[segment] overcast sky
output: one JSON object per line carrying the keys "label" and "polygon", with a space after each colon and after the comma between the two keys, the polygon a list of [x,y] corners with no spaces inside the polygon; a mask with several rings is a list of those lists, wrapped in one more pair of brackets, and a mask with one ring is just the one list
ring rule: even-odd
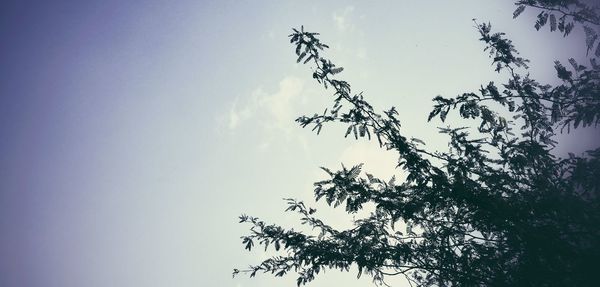
{"label": "overcast sky", "polygon": [[[4,1],[0,13],[0,277],[0,286],[88,287],[173,286],[295,286],[295,275],[274,279],[267,275],[231,278],[232,269],[257,263],[266,256],[259,250],[246,253],[239,238],[249,227],[237,224],[237,216],[245,212],[288,227],[298,226],[297,216],[283,213],[285,197],[299,198],[311,203],[312,182],[325,178],[318,166],[339,167],[341,162],[349,166],[365,161],[365,170],[385,178],[394,174],[395,155],[381,150],[372,142],[343,139],[344,127],[325,127],[319,137],[292,122],[298,115],[322,112],[332,98],[311,80],[310,66],[298,65],[287,37],[293,27],[304,25],[306,30],[320,32],[322,40],[331,46],[326,55],[346,70],[339,76],[349,81],[356,92],[362,91],[375,108],[398,107],[405,134],[426,140],[432,149],[444,149],[445,137],[435,134],[440,122],[425,124],[433,96],[451,96],[476,89],[492,80],[501,81],[506,76],[494,72],[472,21],[491,22],[494,30],[506,32],[524,57],[532,59],[530,74],[543,82],[555,83],[553,61],[582,54],[583,36],[577,31],[567,39],[547,31],[534,31],[534,10],[513,21],[511,1],[380,1],[374,2],[304,1],[109,1]],[[326,272],[309,286],[370,286],[367,276],[357,280],[355,273]],[[317,207],[327,221],[342,226],[348,222],[343,213]],[[591,140],[578,140],[577,150],[591,147]],[[404,286],[399,278],[390,280],[398,286]]]}

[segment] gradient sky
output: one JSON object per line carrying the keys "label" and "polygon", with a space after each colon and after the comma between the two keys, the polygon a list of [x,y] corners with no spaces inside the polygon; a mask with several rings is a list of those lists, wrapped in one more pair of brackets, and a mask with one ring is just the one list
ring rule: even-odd
{"label": "gradient sky", "polygon": [[[434,95],[451,96],[506,77],[493,71],[471,19],[492,23],[494,30],[507,32],[523,56],[532,60],[531,74],[542,81],[555,82],[552,61],[582,54],[583,37],[578,31],[568,38],[533,28],[535,12],[527,10],[523,16],[513,21],[511,1],[382,1],[374,2],[305,1],[3,1],[0,14],[0,286],[88,287],[171,286],[295,286],[295,276],[274,279],[268,276],[230,278],[232,269],[246,266],[266,257],[261,251],[246,253],[239,238],[248,228],[237,223],[237,216],[244,212],[290,227],[299,225],[295,215],[282,213],[285,208],[282,198],[293,197],[311,201],[312,182],[323,178],[318,166],[338,167],[366,162],[365,170],[386,178],[394,174],[395,155],[381,150],[374,143],[343,139],[343,127],[326,127],[319,137],[293,123],[296,116],[322,111],[331,98],[311,78],[310,66],[295,65],[295,56],[287,38],[292,28],[302,25],[308,30],[321,32],[323,41],[332,47],[326,54],[346,69],[341,75],[378,108],[398,107],[405,134],[427,140],[431,149],[444,149],[445,137],[436,134],[437,123],[425,124]],[[316,279],[310,286],[370,286],[370,278],[332,271]],[[318,214],[341,226],[348,223],[342,212],[320,208]],[[578,140],[575,150],[582,151],[594,144],[591,139]],[[400,279],[389,281],[404,286]]]}

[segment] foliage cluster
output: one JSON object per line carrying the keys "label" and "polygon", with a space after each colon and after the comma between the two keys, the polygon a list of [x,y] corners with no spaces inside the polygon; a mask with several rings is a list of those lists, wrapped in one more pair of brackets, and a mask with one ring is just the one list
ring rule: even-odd
{"label": "foliage cluster", "polygon": [[[316,210],[297,200],[287,199],[288,211],[299,213],[302,223],[312,227],[316,233],[309,234],[266,223],[255,217],[242,215],[239,222],[251,224],[250,234],[241,238],[246,249],[251,250],[257,244],[283,253],[243,270],[234,269],[234,274],[249,273],[251,277],[260,272],[282,276],[292,271],[298,272],[297,285],[306,284],[325,269],[349,270],[352,265],[358,266],[358,276],[366,272],[375,282],[385,284],[385,276],[403,275],[413,284],[420,286],[589,286],[595,276],[595,263],[600,254],[600,147],[584,155],[559,158],[552,153],[557,133],[584,127],[597,126],[600,121],[600,70],[595,58],[600,55],[600,45],[596,44],[599,19],[594,10],[577,1],[517,1],[516,18],[527,6],[542,9],[534,26],[538,29],[549,23],[551,29],[568,35],[576,24],[582,24],[585,30],[587,51],[594,51],[588,68],[570,58],[568,66],[555,61],[555,68],[561,83],[557,85],[541,84],[527,75],[528,61],[520,56],[513,44],[503,33],[493,33],[489,23],[475,24],[496,71],[509,75],[507,83],[485,83],[477,92],[467,92],[455,97],[436,97],[428,120],[445,120],[450,112],[474,122],[473,127],[450,127],[439,129],[449,137],[449,152],[429,152],[420,140],[407,137],[401,132],[400,116],[395,107],[378,114],[360,93],[353,93],[349,83],[338,78],[343,69],[321,55],[326,47],[317,34],[296,28],[289,38],[296,48],[297,62],[314,64],[313,78],[333,93],[333,104],[322,113],[297,118],[299,124],[319,132],[326,123],[337,122],[347,125],[346,136],[376,138],[381,147],[397,152],[400,159],[398,165],[407,176],[402,183],[361,173],[361,165],[334,171],[323,167],[329,178],[315,183],[315,200],[323,200],[332,207],[343,207],[348,214],[355,214],[368,203],[376,207],[369,216],[355,220],[353,229],[338,230],[316,217]],[[501,116],[511,114],[512,120]]]}

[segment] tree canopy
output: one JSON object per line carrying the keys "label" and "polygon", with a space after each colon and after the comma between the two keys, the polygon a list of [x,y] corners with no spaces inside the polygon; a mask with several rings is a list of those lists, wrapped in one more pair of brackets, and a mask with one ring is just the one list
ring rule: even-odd
{"label": "tree canopy", "polygon": [[474,124],[470,127],[449,127],[440,129],[448,138],[448,152],[429,151],[421,140],[402,134],[400,116],[394,107],[378,113],[366,100],[362,93],[354,93],[349,83],[339,77],[343,69],[324,56],[327,45],[320,40],[319,34],[295,28],[290,36],[299,63],[314,64],[313,78],[334,94],[331,107],[319,114],[299,117],[296,122],[319,133],[326,124],[336,122],[347,126],[346,136],[377,140],[382,148],[395,151],[399,156],[398,166],[407,175],[402,183],[361,172],[361,165],[335,171],[323,168],[330,178],[314,183],[315,201],[323,200],[330,206],[343,208],[350,216],[369,204],[375,208],[367,217],[354,220],[354,228],[338,230],[316,217],[316,210],[297,200],[287,199],[288,211],[300,214],[302,223],[314,228],[315,233],[305,233],[264,222],[257,217],[242,215],[239,222],[251,224],[250,233],[241,239],[248,251],[256,245],[270,246],[280,253],[244,270],[235,269],[233,274],[248,273],[251,277],[260,272],[280,276],[296,271],[298,286],[309,282],[324,269],[350,270],[350,265],[358,266],[358,277],[365,272],[377,283],[385,284],[386,276],[404,276],[415,286],[592,286],[600,251],[600,147],[581,155],[570,154],[566,159],[552,153],[558,133],[597,126],[600,121],[600,67],[596,61],[600,54],[598,35],[600,19],[596,10],[580,1],[516,1],[515,18],[528,7],[541,10],[534,25],[538,30],[545,26],[566,36],[578,25],[584,28],[589,65],[584,65],[571,58],[567,64],[556,61],[554,66],[560,85],[541,84],[527,74],[528,60],[520,55],[511,41],[503,33],[493,32],[490,23],[474,23],[496,71],[509,75],[506,83],[485,82],[478,91],[466,92],[454,97],[435,96],[428,120],[445,122],[451,112]]}

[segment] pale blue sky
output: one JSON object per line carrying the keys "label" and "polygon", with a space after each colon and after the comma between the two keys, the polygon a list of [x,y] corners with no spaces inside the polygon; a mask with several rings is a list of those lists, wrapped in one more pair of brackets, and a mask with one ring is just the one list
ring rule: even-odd
{"label": "pale blue sky", "polygon": [[[343,140],[343,127],[325,128],[319,137],[292,122],[299,114],[321,112],[331,98],[311,78],[310,66],[295,65],[295,56],[287,38],[292,28],[304,25],[307,30],[321,32],[323,41],[332,47],[326,54],[346,69],[341,75],[380,109],[396,105],[406,134],[428,140],[431,148],[445,148],[444,138],[436,134],[437,123],[425,125],[431,98],[439,94],[451,96],[504,77],[493,71],[471,19],[492,23],[495,30],[507,32],[523,56],[532,60],[532,76],[553,82],[553,61],[582,53],[576,46],[583,41],[579,33],[565,40],[558,34],[533,30],[534,12],[526,11],[523,17],[513,21],[511,1],[468,1],[380,1],[376,2],[308,1],[136,1],[125,4],[121,1],[64,1],[6,4],[0,15],[1,50],[0,115],[1,148],[0,159],[0,286],[100,286],[295,286],[295,276],[274,279],[266,275],[231,278],[231,269],[257,262],[266,255],[261,252],[246,253],[239,241],[248,228],[237,223],[237,216],[243,212],[291,227],[298,224],[295,215],[284,215],[284,196],[311,200],[312,182],[323,177],[318,166],[338,167],[340,162],[350,165],[365,162],[366,170],[385,177],[392,176],[395,157],[364,141]],[[309,286],[369,286],[370,278],[355,279],[355,274],[328,272]],[[341,212],[318,210],[334,224],[347,224]]]}

